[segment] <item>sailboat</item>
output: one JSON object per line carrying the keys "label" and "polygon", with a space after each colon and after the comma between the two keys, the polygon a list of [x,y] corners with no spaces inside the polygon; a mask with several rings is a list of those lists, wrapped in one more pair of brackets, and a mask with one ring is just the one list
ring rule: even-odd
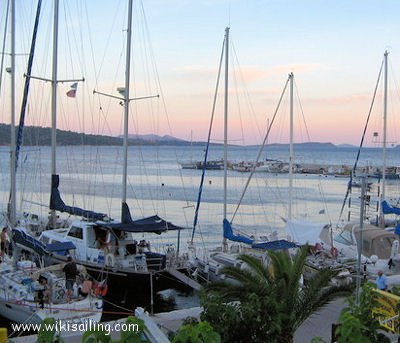
{"label": "sailboat", "polygon": [[[367,175],[361,176],[360,216],[359,220],[355,222],[350,220],[350,211],[347,220],[334,236],[325,230],[321,233],[321,237],[329,246],[333,246],[341,253],[345,256],[356,258],[359,253],[361,256],[362,262],[367,264],[369,270],[376,273],[379,269],[383,270],[388,274],[397,273],[400,260],[399,249],[399,241],[400,225],[398,220],[388,220],[386,214],[392,214],[399,215],[400,211],[397,207],[390,205],[386,197],[387,163],[387,108],[388,86],[388,52],[385,51],[374,94],[373,104],[383,69],[383,85],[384,89],[383,100],[383,121],[382,164],[381,171],[382,177],[380,185],[380,191],[379,198],[376,203],[371,196],[366,194],[371,186]],[[355,163],[350,178],[347,191],[342,206],[340,217],[343,213],[346,201],[350,199],[351,188],[353,184],[353,178],[356,173],[357,165],[366,130],[368,124],[367,120]],[[367,215],[366,210],[377,207],[377,213],[372,216]],[[370,113],[372,109],[371,104]]]}
{"label": "sailboat", "polygon": [[[62,264],[49,268],[39,268],[33,261],[23,260],[18,247],[13,248],[13,257],[9,258],[7,248],[1,257],[0,270],[0,315],[12,321],[33,324],[40,324],[43,319],[51,317],[63,322],[80,323],[94,321],[99,322],[102,314],[103,300],[89,293],[82,297],[77,295],[69,299],[65,295],[65,277]],[[15,0],[11,4],[11,127],[11,157],[10,165],[11,193],[8,211],[8,222],[11,229],[15,229],[16,223],[15,198],[16,190],[15,165],[16,157],[14,124],[15,118]],[[84,268],[80,268],[82,277],[86,277]]]}
{"label": "sailboat", "polygon": [[[227,218],[227,198],[228,144],[228,84],[229,50],[229,26],[225,30],[224,45],[225,67],[225,73],[224,114],[224,155],[223,162],[224,169],[223,206],[223,237],[222,246],[212,251],[204,251],[196,250],[193,239],[196,226],[201,198],[202,186],[204,179],[205,166],[203,172],[201,179],[197,204],[195,212],[192,237],[189,247],[192,258],[190,261],[191,268],[195,277],[207,282],[211,282],[223,279],[225,280],[226,276],[221,274],[220,269],[225,266],[241,266],[243,262],[237,259],[238,254],[242,252],[250,252],[255,255],[264,260],[266,256],[264,250],[273,250],[297,248],[296,244],[285,239],[279,239],[277,232],[264,236],[260,241],[244,234],[234,232],[232,224]],[[252,169],[243,193],[242,198],[254,173],[267,140],[272,123],[268,124],[268,131],[257,157],[255,163],[252,164]],[[290,83],[291,95],[291,114],[293,111],[293,81],[294,77],[292,72],[288,78],[281,96],[279,103],[280,104],[287,87]],[[291,138],[289,165],[289,188],[292,189],[293,149],[293,143]],[[206,166],[209,144],[207,144],[203,165]],[[293,122],[291,119],[291,137],[293,137]],[[289,203],[289,216],[291,219],[291,201]],[[208,143],[210,140],[211,126],[208,136]],[[229,247],[228,242],[235,242]],[[214,101],[213,108],[215,108],[215,96]],[[291,193],[289,197],[291,199]]]}
{"label": "sailboat", "polygon": [[[170,230],[180,230],[185,229],[164,220],[157,215],[137,220],[132,219],[127,201],[127,176],[129,102],[134,100],[145,99],[153,96],[131,99],[129,95],[133,0],[129,0],[128,7],[128,18],[126,54],[125,86],[117,90],[124,97],[109,95],[122,101],[124,109],[123,169],[122,188],[121,220],[114,220],[106,214],[87,210],[65,204],[58,189],[60,180],[59,176],[56,172],[55,158],[56,154],[56,101],[54,96],[52,119],[52,171],[50,204],[51,216],[49,224],[49,230],[42,231],[38,242],[46,247],[46,259],[54,263],[65,262],[69,255],[73,256],[74,260],[85,267],[90,275],[96,278],[106,277],[109,288],[108,296],[117,301],[126,301],[129,296],[170,288],[180,283],[170,272],[183,264],[175,250],[170,246],[166,254],[153,252],[149,241],[138,238],[144,233],[160,234]],[[32,237],[27,238],[27,233],[20,230],[15,236],[17,245],[21,247],[28,247],[33,251],[38,244],[32,244]],[[72,221],[65,227],[57,228],[55,224],[57,217],[56,212],[67,213],[78,218]],[[56,67],[53,71],[53,88],[57,83]],[[57,251],[50,251],[50,245],[62,245]],[[57,42],[55,38],[55,50]],[[53,58],[57,59],[56,53]],[[107,94],[95,92],[102,95]]]}
{"label": "sailboat", "polygon": [[[44,268],[37,267],[35,263],[27,260],[16,261],[3,256],[3,260],[0,264],[0,316],[19,323],[40,324],[44,318],[54,318],[63,322],[78,323],[100,322],[102,316],[103,300],[91,292],[85,296],[81,296],[76,292],[69,300],[66,296],[65,281],[65,277],[62,264]],[[84,267],[80,267],[80,278],[85,279],[89,278]]]}

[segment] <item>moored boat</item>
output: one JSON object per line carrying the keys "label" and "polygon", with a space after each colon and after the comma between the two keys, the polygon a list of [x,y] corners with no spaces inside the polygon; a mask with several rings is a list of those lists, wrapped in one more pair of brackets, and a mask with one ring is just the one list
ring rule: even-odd
{"label": "moored boat", "polygon": [[[19,261],[15,263],[14,261],[5,257],[2,263],[0,263],[0,315],[12,321],[24,323],[40,324],[44,318],[53,318],[57,320],[73,323],[91,322],[100,322],[102,314],[103,300],[94,295],[91,291],[87,296],[79,296],[77,292],[70,298],[66,298],[65,278],[63,270],[63,265],[58,265],[47,268],[37,268],[35,263],[28,261]],[[84,268],[79,268],[80,274],[83,279],[88,277]]]}

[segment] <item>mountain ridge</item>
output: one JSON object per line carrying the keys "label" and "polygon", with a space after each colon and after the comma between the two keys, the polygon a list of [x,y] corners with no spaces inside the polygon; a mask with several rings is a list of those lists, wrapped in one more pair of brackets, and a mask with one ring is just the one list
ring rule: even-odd
{"label": "mountain ridge", "polygon": [[[74,132],[74,131],[57,130],[57,143],[59,146],[76,145],[123,145],[123,138],[120,136],[114,136],[98,135]],[[203,141],[190,142],[185,140],[168,135],[161,136],[153,134],[137,135],[139,134],[130,134],[128,138],[128,145],[164,145],[185,146],[189,145],[198,146],[202,146],[207,143]],[[28,146],[51,146],[51,130],[49,127],[25,126],[23,136],[23,145]],[[316,149],[320,150],[344,148],[356,148],[356,146],[348,144],[343,144],[337,145],[327,142],[308,142],[304,143],[293,143],[297,149]],[[0,123],[0,145],[7,146],[10,144],[10,136],[11,132],[9,124],[4,124]],[[269,149],[280,148],[290,145],[287,143],[272,143],[267,145]],[[218,146],[224,145],[221,143],[211,143],[211,145]],[[252,144],[247,147],[259,146]],[[393,148],[400,148],[398,145]]]}

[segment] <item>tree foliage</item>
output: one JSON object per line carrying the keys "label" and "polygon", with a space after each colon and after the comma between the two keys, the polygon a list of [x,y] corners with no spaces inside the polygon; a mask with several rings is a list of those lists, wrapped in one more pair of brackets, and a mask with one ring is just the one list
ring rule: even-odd
{"label": "tree foliage", "polygon": [[379,332],[381,328],[378,321],[372,316],[372,308],[378,305],[375,299],[372,295],[372,285],[366,282],[363,286],[360,296],[360,302],[357,304],[354,297],[349,297],[348,300],[349,306],[343,310],[339,319],[339,325],[336,331],[338,338],[338,343],[379,343],[390,342],[390,340],[383,334]]}
{"label": "tree foliage", "polygon": [[221,339],[220,335],[216,332],[208,322],[202,321],[201,322],[188,324],[181,326],[177,334],[172,341],[172,343],[220,343]]}
{"label": "tree foliage", "polygon": [[260,258],[249,255],[242,255],[238,258],[245,263],[246,268],[230,267],[223,268],[222,272],[235,282],[220,282],[208,285],[201,299],[204,309],[202,319],[207,320],[221,335],[223,342],[261,342],[282,343],[293,342],[293,337],[296,330],[309,316],[336,296],[350,293],[354,286],[346,285],[333,285],[329,283],[339,272],[329,268],[317,270],[303,286],[301,282],[308,251],[308,246],[299,249],[295,256],[290,256],[286,253],[281,251],[268,251],[270,262],[266,266]]}

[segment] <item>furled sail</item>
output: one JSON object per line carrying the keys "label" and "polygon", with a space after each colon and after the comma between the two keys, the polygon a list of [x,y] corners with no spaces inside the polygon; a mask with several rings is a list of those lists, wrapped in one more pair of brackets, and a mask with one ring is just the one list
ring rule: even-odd
{"label": "furled sail", "polygon": [[255,243],[254,240],[248,237],[240,235],[235,235],[233,232],[232,227],[228,220],[224,218],[223,223],[223,233],[225,238],[233,241],[248,244],[252,246],[252,248],[267,250],[279,250],[293,248],[299,246],[294,243],[286,240],[276,240],[267,242],[263,242]]}
{"label": "furled sail", "polygon": [[253,245],[254,240],[249,238],[249,237],[239,235],[235,235],[233,232],[232,227],[228,220],[225,218],[223,221],[223,234],[225,238],[230,240],[231,241],[239,242],[251,245],[252,243]]}
{"label": "furled sail", "polygon": [[287,249],[294,248],[298,247],[298,245],[292,242],[283,239],[267,242],[253,243],[252,246],[253,248],[265,250],[282,250]]}
{"label": "furled sail", "polygon": [[382,206],[382,212],[385,214],[393,214],[400,215],[400,208],[398,207],[394,207],[388,204],[388,202],[384,200],[381,204]]}
{"label": "furled sail", "polygon": [[59,184],[59,175],[52,175],[52,184],[50,202],[50,209],[71,214],[72,215],[80,216],[89,220],[105,220],[109,218],[106,214],[94,212],[89,210],[82,209],[78,207],[69,206],[65,204],[61,197],[59,189],[58,190]]}

